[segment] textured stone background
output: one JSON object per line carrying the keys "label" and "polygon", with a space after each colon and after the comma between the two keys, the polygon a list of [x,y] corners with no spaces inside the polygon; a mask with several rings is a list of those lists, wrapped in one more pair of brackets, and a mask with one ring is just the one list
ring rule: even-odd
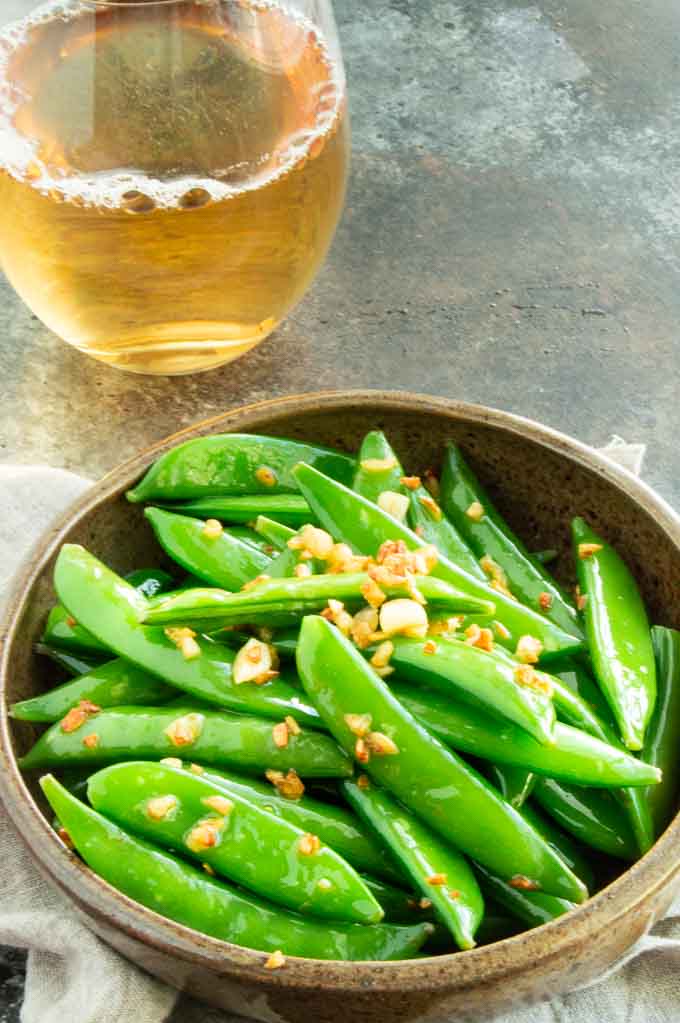
{"label": "textured stone background", "polygon": [[[238,363],[196,378],[153,379],[119,374],[81,356],[45,330],[0,278],[1,461],[45,462],[97,476],[148,442],[231,405],[303,390],[365,386],[407,388],[482,402],[528,415],[598,445],[615,432],[649,444],[645,477],[671,501],[680,504],[680,448],[677,443],[678,354],[677,327],[680,311],[680,55],[680,5],[673,0],[542,0],[536,3],[502,0],[343,0],[336,5],[349,75],[354,132],[353,168],[347,210],[326,267],[306,299],[278,333]],[[16,1022],[19,980],[14,956],[0,961],[0,1023]]]}

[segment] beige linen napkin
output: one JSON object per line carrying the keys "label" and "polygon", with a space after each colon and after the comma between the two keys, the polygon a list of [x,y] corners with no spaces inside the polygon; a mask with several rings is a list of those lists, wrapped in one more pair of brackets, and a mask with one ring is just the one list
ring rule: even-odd
{"label": "beige linen napkin", "polygon": [[[0,944],[28,949],[26,991],[21,1023],[164,1023],[230,1023],[235,1017],[204,1007],[166,987],[117,954],[86,929],[64,898],[41,877],[22,843],[0,809]],[[496,1023],[676,1023],[680,1020],[680,899],[667,919],[646,936],[608,978],[591,987],[542,1006],[521,1009],[497,1018]],[[89,481],[70,473],[43,467],[0,466],[0,492],[3,502],[0,524],[0,601],[13,572],[36,537],[48,526],[55,516],[89,485]],[[633,472],[639,472],[645,448],[615,439],[604,450],[607,455]]]}

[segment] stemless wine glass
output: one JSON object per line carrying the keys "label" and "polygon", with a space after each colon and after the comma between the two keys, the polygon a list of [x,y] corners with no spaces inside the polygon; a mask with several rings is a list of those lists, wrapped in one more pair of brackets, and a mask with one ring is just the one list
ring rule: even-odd
{"label": "stemless wine glass", "polygon": [[342,209],[348,167],[349,133],[343,66],[329,0],[56,0],[38,5],[22,0],[1,0],[0,39],[0,262],[15,290],[48,327],[83,352],[119,368],[142,373],[178,374],[208,369],[239,356],[267,336],[304,294],[324,259]]}

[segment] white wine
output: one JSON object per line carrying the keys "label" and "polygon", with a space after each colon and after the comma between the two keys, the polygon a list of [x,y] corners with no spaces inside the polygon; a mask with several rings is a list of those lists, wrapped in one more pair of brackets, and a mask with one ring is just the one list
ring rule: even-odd
{"label": "white wine", "polygon": [[50,4],[0,35],[0,262],[13,286],[44,323],[70,343],[98,359],[137,372],[175,374],[208,368],[233,359],[268,335],[304,293],[325,256],[343,205],[349,146],[344,80],[317,28],[277,3],[233,0],[181,0],[175,3],[95,7],[85,3]]}

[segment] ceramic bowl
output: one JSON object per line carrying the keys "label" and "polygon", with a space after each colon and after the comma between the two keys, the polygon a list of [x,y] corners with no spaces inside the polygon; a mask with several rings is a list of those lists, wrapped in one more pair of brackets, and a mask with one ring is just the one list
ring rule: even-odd
{"label": "ceramic bowl", "polygon": [[8,720],[6,706],[44,690],[50,670],[32,652],[55,594],[51,582],[55,557],[63,541],[82,543],[120,572],[157,561],[159,551],[138,506],[129,505],[124,495],[154,459],[179,442],[206,434],[229,431],[260,432],[316,441],[354,452],[367,429],[384,428],[411,473],[436,465],[448,438],[460,442],[511,524],[533,549],[556,548],[560,553],[556,571],[569,583],[569,519],[582,513],[622,551],[638,579],[653,621],[680,629],[680,519],[659,497],[633,476],[577,442],[533,422],[487,408],[407,393],[349,392],[290,397],[241,408],[200,423],[145,450],[98,482],[44,535],[23,568],[10,596],[2,641],[0,749],[0,792],[9,814],[46,877],[63,892],[93,931],[144,969],[210,1003],[259,1020],[296,1023],[302,1014],[318,1023],[435,1019],[478,1020],[522,1002],[547,998],[587,983],[611,966],[665,913],[680,875],[680,816],[675,820],[651,851],[583,906],[552,923],[496,944],[457,954],[397,963],[350,963],[292,959],[278,972],[263,970],[264,955],[206,937],[167,920],[118,893],[69,854],[53,832],[34,779],[23,780],[14,760],[36,737],[30,725]]}

